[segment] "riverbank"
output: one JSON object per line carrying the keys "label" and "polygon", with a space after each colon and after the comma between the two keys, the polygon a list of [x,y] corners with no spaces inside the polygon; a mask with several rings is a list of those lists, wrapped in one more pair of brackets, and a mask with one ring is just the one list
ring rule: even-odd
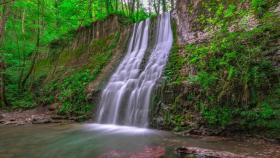
{"label": "riverbank", "polygon": [[[93,122],[93,120],[87,119],[83,120],[79,117],[69,116],[64,116],[58,115],[52,109],[45,107],[38,107],[38,108],[27,110],[22,110],[8,111],[0,110],[0,125],[5,126],[5,125],[12,126],[17,126],[37,124],[74,124],[78,122],[84,123]],[[240,141],[246,140],[255,142],[259,142],[266,143],[274,145],[280,145],[280,140],[278,137],[272,138],[274,137],[268,137],[264,136],[264,133],[252,132],[241,132],[235,131],[237,132],[231,131],[231,134],[229,129],[224,129],[225,133],[229,134],[218,133],[214,134],[208,131],[213,131],[213,129],[205,127],[200,127],[202,128],[192,129],[180,132],[176,132],[168,130],[163,131],[168,131],[173,133],[176,135],[183,137],[189,137],[217,139],[230,139]],[[218,130],[220,129],[215,129]]]}
{"label": "riverbank", "polygon": [[[58,115],[53,109],[45,107],[38,107],[38,108],[27,110],[18,110],[10,111],[0,110],[0,124],[5,125],[13,125],[17,126],[21,125],[40,124],[65,123],[73,123],[82,122],[80,123],[95,122],[89,118],[84,118],[72,116]],[[276,144],[280,144],[280,138],[276,137],[275,138],[271,137],[266,137],[263,132],[259,131],[246,131],[248,132],[235,131],[231,129],[217,128],[215,129],[204,126],[200,126],[200,128],[194,128],[187,130],[179,132],[172,131],[167,129],[160,129],[158,130],[170,131],[177,135],[182,136],[193,136],[198,137],[202,136],[205,137],[209,136],[229,138],[240,139],[240,140],[245,139],[250,139],[250,138],[263,140],[269,142]],[[224,132],[216,132],[222,130]],[[152,129],[158,129],[153,127]]]}
{"label": "riverbank", "polygon": [[78,121],[79,118],[78,117],[74,117],[60,116],[56,114],[53,110],[46,107],[38,107],[38,108],[27,110],[18,110],[10,111],[0,110],[0,124],[5,125],[13,125],[17,126],[21,125],[40,124],[59,123],[73,123],[77,121]]}

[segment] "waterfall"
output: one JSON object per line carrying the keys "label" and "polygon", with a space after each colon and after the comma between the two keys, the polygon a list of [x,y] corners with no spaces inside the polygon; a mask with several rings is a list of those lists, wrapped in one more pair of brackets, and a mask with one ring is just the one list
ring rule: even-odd
{"label": "waterfall", "polygon": [[[102,93],[98,114],[98,123],[109,124],[130,125],[128,126],[148,127],[148,122],[149,106],[152,93],[154,86],[161,76],[167,61],[170,50],[172,46],[173,40],[170,19],[170,13],[165,13],[157,17],[157,25],[155,30],[151,30],[150,21],[149,19],[134,25],[132,34],[127,51],[127,54],[109,81]],[[149,45],[149,32],[156,31],[155,42],[152,50],[147,61],[145,61],[145,53],[147,56],[147,49]]]}

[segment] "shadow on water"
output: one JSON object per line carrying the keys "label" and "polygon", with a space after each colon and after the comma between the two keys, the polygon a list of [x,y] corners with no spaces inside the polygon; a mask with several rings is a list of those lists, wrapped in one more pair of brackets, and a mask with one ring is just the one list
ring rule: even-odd
{"label": "shadow on water", "polygon": [[57,158],[63,157],[72,158],[96,158],[119,157],[147,158],[151,157],[176,157],[175,148],[182,146],[191,146],[217,150],[233,152],[238,154],[243,153],[247,155],[259,156],[255,154],[264,152],[264,147],[260,145],[234,141],[229,140],[196,138],[186,137],[179,137],[167,132],[122,126],[109,125],[87,124],[67,124],[65,125],[40,125],[32,126],[10,127],[0,127],[0,157],[3,158]]}

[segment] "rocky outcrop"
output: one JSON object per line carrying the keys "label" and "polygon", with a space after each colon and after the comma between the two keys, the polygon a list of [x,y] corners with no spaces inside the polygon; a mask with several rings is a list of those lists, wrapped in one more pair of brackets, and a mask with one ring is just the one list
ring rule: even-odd
{"label": "rocky outcrop", "polygon": [[122,25],[119,20],[118,16],[111,15],[109,17],[102,21],[98,21],[91,24],[87,26],[81,27],[77,30],[74,37],[74,41],[72,42],[72,46],[73,48],[77,48],[82,45],[90,44],[93,40],[98,39],[100,39],[108,36],[116,32],[124,29],[122,26]]}
{"label": "rocky outcrop", "polygon": [[29,110],[24,111],[18,110],[19,111],[8,112],[2,111],[0,117],[0,124],[9,125],[16,125],[33,124],[38,124],[55,123],[59,123],[59,122],[52,119],[51,116],[53,113],[46,109],[46,107],[38,107],[40,108]]}
{"label": "rocky outcrop", "polygon": [[118,41],[117,46],[114,50],[110,61],[102,70],[98,77],[91,83],[88,85],[87,90],[89,96],[87,97],[93,99],[95,100],[97,95],[98,97],[101,89],[102,89],[106,82],[110,77],[110,76],[116,68],[119,63],[124,55],[125,55],[126,50],[126,45],[128,40],[130,36],[130,27],[122,28],[119,27],[119,31],[120,33],[121,31],[119,43]]}
{"label": "rocky outcrop", "polygon": [[203,10],[202,9],[202,0],[178,0],[177,3],[177,7],[175,11],[174,11],[172,15],[176,22],[177,28],[178,42],[180,45],[188,43],[192,43],[201,42],[205,40],[208,36],[208,34],[207,33],[203,31],[202,26],[198,21],[199,16]]}

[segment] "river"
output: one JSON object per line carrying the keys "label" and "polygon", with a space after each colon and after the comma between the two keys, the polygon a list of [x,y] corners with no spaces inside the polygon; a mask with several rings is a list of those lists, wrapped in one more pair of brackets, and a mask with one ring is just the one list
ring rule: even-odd
{"label": "river", "polygon": [[110,125],[88,124],[50,124],[46,125],[35,125],[13,126],[0,126],[0,157],[3,158],[108,158],[112,157],[113,158],[151,158],[164,157],[168,158],[179,157],[175,149],[183,146],[196,147],[218,151],[229,152],[237,154],[241,154],[246,156],[261,157],[280,157],[279,148],[275,145],[265,143],[261,143],[258,141],[253,142],[244,140],[236,140],[214,137],[183,137],[175,135],[169,132],[131,127]]}

